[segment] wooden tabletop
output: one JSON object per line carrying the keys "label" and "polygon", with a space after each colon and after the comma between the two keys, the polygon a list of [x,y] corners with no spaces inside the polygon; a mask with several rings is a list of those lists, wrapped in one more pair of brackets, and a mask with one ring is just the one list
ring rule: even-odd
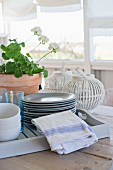
{"label": "wooden tabletop", "polygon": [[[99,140],[98,142],[94,144],[87,148],[82,149],[78,151],[71,153],[67,155],[59,155],[56,153],[50,151],[50,150],[34,153],[14,157],[10,158],[1,159],[0,162],[0,170],[48,170],[113,170],[112,162],[113,154],[113,138],[111,137],[112,138],[107,138]],[[113,119],[112,121],[113,108],[107,107],[109,108],[104,107],[99,107],[96,111],[95,109],[95,114],[98,118],[100,116],[104,121],[106,116],[107,117],[106,121],[108,121],[108,116],[111,124],[112,124]],[[102,114],[102,108],[104,109],[104,114]],[[112,130],[111,135],[112,136],[113,132]],[[111,125],[111,129],[112,127],[113,125]],[[108,111],[109,113],[106,112]]]}

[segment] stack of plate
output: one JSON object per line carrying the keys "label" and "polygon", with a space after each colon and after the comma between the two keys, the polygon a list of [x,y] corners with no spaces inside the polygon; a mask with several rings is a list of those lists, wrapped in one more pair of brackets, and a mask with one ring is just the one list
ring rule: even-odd
{"label": "stack of plate", "polygon": [[24,122],[30,124],[31,124],[31,119],[40,117],[41,116],[45,116],[51,114],[52,114],[64,111],[71,110],[75,111],[76,110],[75,105],[76,107],[76,99],[74,94],[70,93],[39,93],[37,94],[33,94],[25,96],[23,103],[24,103]]}

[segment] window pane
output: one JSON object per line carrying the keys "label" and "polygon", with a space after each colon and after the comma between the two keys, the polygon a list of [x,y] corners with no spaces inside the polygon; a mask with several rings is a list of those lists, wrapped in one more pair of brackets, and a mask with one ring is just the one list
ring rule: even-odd
{"label": "window pane", "polygon": [[[31,35],[30,30],[32,28],[35,26],[39,26],[42,28],[43,34],[44,35],[48,36],[50,41],[48,42],[55,42],[59,43],[61,50],[61,51],[55,54],[50,54],[52,55],[47,56],[47,58],[56,59],[83,59],[83,36],[84,38],[83,31],[83,10],[75,12],[53,13],[44,13],[38,12],[38,15],[37,20],[27,21],[22,22],[18,22],[12,23],[11,28],[11,38],[17,38],[22,41],[24,41]],[[27,42],[27,50],[30,51],[37,43],[37,39],[34,38],[30,40],[29,45]],[[33,54],[35,57],[39,57],[39,59],[44,51],[44,48],[40,49],[38,48],[37,50],[37,47],[33,53]]]}
{"label": "window pane", "polygon": [[93,40],[94,44],[94,59],[97,60],[113,60],[113,36],[97,36],[96,38],[95,36]]}
{"label": "window pane", "polygon": [[0,33],[4,33],[4,29],[3,18],[2,7],[2,3],[0,1]]}

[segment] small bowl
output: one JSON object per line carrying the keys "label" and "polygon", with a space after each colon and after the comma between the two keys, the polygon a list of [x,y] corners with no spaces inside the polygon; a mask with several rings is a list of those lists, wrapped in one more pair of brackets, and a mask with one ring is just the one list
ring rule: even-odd
{"label": "small bowl", "polygon": [[18,125],[20,128],[21,121],[19,120],[21,119],[17,120],[14,122],[10,124],[0,124],[0,131],[5,129],[9,129],[16,128]]}
{"label": "small bowl", "polygon": [[0,125],[3,124],[8,124],[6,125],[13,123],[18,120],[20,119],[20,108],[16,105],[12,103],[0,103]]}
{"label": "small bowl", "polygon": [[19,122],[15,128],[13,126],[11,129],[10,125],[8,128],[8,126],[5,128],[4,129],[0,128],[0,142],[8,141],[15,140],[17,139],[20,133],[21,123],[20,124]]}
{"label": "small bowl", "polygon": [[10,103],[0,103],[0,142],[13,140],[17,139],[20,133],[21,126],[20,113],[20,109],[17,105]]}

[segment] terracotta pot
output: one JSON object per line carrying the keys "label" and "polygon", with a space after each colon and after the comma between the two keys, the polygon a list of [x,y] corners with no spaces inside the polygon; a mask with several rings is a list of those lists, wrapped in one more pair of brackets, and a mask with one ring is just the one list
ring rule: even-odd
{"label": "terracotta pot", "polygon": [[17,91],[24,91],[24,93],[25,95],[38,93],[39,89],[39,85],[41,84],[42,79],[42,75],[40,74],[35,74],[32,76],[30,76],[26,74],[19,78],[17,78],[13,75],[9,74],[0,74],[0,88],[4,88],[8,90]]}

